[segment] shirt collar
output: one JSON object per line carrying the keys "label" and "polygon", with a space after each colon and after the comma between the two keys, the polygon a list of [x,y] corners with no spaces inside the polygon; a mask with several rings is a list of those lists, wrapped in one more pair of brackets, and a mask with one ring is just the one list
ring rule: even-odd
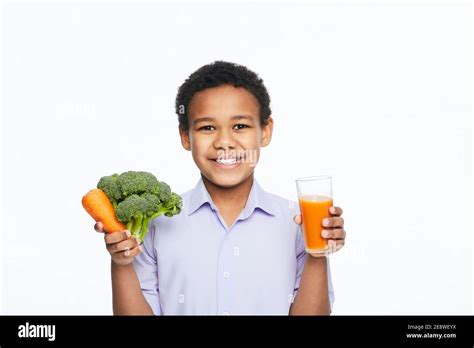
{"label": "shirt collar", "polygon": [[[255,178],[245,207],[241,215],[241,219],[246,219],[253,213],[256,208],[258,208],[271,215],[275,215],[274,206],[268,193],[263,190],[258,183]],[[191,215],[205,204],[207,203],[213,211],[217,212],[218,210],[211,198],[203,182],[202,177],[200,179],[195,187],[192,191],[190,197],[187,211],[187,215]]]}

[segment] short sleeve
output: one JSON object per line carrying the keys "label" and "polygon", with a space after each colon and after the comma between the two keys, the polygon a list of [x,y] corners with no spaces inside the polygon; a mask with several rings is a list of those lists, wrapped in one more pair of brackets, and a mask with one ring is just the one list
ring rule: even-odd
{"label": "short sleeve", "polygon": [[[302,273],[303,273],[305,256],[306,255],[304,239],[303,234],[301,231],[300,227],[298,227],[297,236],[296,246],[297,268],[295,284],[293,298],[295,298],[298,290],[299,290]],[[330,257],[327,257],[327,263],[328,285],[328,290],[330,307],[332,313],[333,308],[333,304],[335,300],[335,297],[330,268]]]}
{"label": "short sleeve", "polygon": [[142,293],[152,309],[155,315],[161,315],[162,313],[160,307],[158,280],[158,276],[157,259],[154,247],[154,242],[155,224],[151,221],[148,232],[144,239],[142,252],[134,258],[134,268],[141,286]]}
{"label": "short sleeve", "polygon": [[301,278],[303,271],[306,252],[305,250],[304,239],[302,235],[302,233],[299,227],[297,227],[298,229],[297,233],[296,248],[297,270],[296,275],[296,279],[294,287],[294,294],[293,298],[295,298],[300,285]]}

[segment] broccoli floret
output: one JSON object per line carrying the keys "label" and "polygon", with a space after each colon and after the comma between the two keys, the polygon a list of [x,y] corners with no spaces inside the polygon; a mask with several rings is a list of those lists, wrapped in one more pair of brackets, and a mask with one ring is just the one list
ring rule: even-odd
{"label": "broccoli floret", "polygon": [[116,216],[118,220],[126,224],[128,230],[136,237],[143,241],[148,230],[149,222],[161,215],[169,217],[180,213],[182,205],[182,200],[180,196],[172,192],[170,188],[166,183],[158,181],[153,174],[146,172],[127,171],[119,175],[115,174],[107,177],[103,177],[97,186],[104,191],[112,202],[114,207]]}
{"label": "broccoli floret", "polygon": [[164,206],[166,210],[165,215],[165,216],[170,217],[174,215],[176,215],[180,213],[182,208],[182,198],[178,195],[176,193],[172,192],[168,201],[165,202]]}
{"label": "broccoli floret", "polygon": [[145,193],[140,196],[143,198],[147,201],[146,212],[146,216],[151,217],[162,208],[162,204],[158,196],[154,194],[150,193]]}
{"label": "broccoli floret", "polygon": [[127,228],[131,233],[134,237],[138,236],[141,231],[142,221],[146,213],[148,203],[146,199],[134,194],[133,194],[118,204],[118,205],[115,211],[117,219],[122,222],[126,224]]}
{"label": "broccoli floret", "polygon": [[146,172],[138,172],[139,174],[143,176],[146,181],[146,189],[144,192],[157,194],[155,192],[159,190],[160,183],[154,175],[150,173]]}
{"label": "broccoli floret", "polygon": [[125,197],[135,194],[140,194],[149,191],[149,175],[144,175],[144,172],[129,171],[123,173],[119,175],[117,179],[117,183],[121,190],[122,195]]}
{"label": "broccoli floret", "polygon": [[112,174],[114,175],[106,176],[102,177],[96,187],[104,191],[112,203],[115,209],[117,205],[117,204],[122,198],[122,194],[120,189],[117,183],[118,174]]}
{"label": "broccoli floret", "polygon": [[149,192],[159,197],[159,198],[162,203],[166,202],[170,199],[171,195],[171,190],[168,184],[167,184],[163,182],[158,182],[157,180],[157,185],[152,186],[151,190]]}

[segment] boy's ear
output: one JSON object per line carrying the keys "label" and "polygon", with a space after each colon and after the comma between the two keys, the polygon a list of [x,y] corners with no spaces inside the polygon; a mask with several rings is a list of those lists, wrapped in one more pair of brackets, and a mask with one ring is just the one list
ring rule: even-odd
{"label": "boy's ear", "polygon": [[264,147],[270,144],[272,136],[273,130],[273,120],[271,116],[267,119],[267,121],[266,125],[262,126],[262,132],[261,147]]}
{"label": "boy's ear", "polygon": [[184,130],[180,127],[178,127],[179,129],[180,136],[182,145],[184,149],[189,151],[191,150],[189,134],[189,131]]}

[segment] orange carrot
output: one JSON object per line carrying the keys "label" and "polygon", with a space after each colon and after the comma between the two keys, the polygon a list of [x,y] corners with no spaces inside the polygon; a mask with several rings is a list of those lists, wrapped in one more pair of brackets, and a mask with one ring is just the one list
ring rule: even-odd
{"label": "orange carrot", "polygon": [[97,189],[93,189],[83,196],[82,200],[82,204],[85,209],[92,217],[96,222],[99,221],[104,225],[104,231],[108,233],[124,230],[127,228],[124,224],[117,220],[112,204],[107,196],[103,190]]}

